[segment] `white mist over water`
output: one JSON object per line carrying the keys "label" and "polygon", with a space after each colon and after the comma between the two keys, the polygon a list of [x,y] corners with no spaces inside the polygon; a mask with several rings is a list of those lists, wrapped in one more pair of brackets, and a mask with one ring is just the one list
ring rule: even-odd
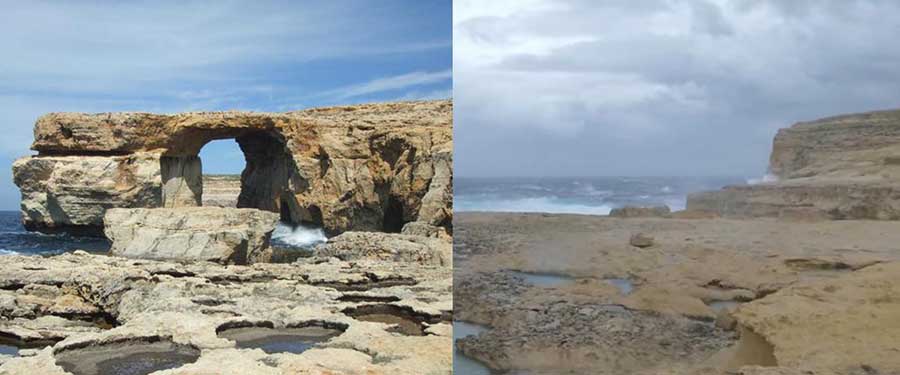
{"label": "white mist over water", "polygon": [[654,206],[665,205],[674,211],[685,209],[688,194],[699,191],[719,190],[722,186],[745,183],[745,177],[563,177],[457,178],[454,182],[454,211],[461,212],[481,211],[490,212],[537,212],[567,214],[608,215],[612,208],[627,206]]}
{"label": "white mist over water", "polygon": [[540,212],[549,213],[572,214],[605,215],[609,214],[611,207],[607,205],[591,205],[563,202],[551,197],[535,197],[533,198],[507,199],[498,199],[490,201],[468,201],[464,200],[456,202],[454,209],[459,212],[472,211],[505,212]]}
{"label": "white mist over water", "polygon": [[289,223],[279,222],[276,227],[272,235],[272,241],[294,247],[309,248],[321,243],[327,242],[327,238],[322,228],[300,225],[293,225]]}
{"label": "white mist over water", "polygon": [[778,181],[778,177],[772,174],[768,173],[763,176],[764,177],[758,178],[751,178],[746,181],[748,185],[753,185],[765,183],[769,183],[776,182]]}

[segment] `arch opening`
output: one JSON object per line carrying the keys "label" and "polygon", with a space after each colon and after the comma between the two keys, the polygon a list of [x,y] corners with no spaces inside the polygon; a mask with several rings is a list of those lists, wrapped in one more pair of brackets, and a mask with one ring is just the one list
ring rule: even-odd
{"label": "arch opening", "polygon": [[162,156],[164,207],[212,206],[246,208],[253,208],[278,213],[281,220],[272,236],[272,243],[276,250],[310,249],[317,244],[327,240],[322,229],[323,221],[321,210],[315,206],[304,207],[299,204],[292,192],[292,188],[308,186],[307,182],[299,173],[283,138],[278,132],[262,130],[208,137],[208,141],[198,146],[185,149],[187,155]]}

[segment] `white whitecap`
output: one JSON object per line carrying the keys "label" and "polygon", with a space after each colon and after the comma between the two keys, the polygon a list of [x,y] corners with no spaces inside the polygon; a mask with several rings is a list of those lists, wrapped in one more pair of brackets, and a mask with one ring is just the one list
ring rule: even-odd
{"label": "white whitecap", "polygon": [[299,247],[311,247],[321,243],[327,242],[327,238],[322,228],[300,225],[292,225],[288,223],[279,222],[276,227],[272,235],[273,241],[280,242],[289,245]]}
{"label": "white whitecap", "polygon": [[752,185],[760,184],[765,183],[771,183],[776,182],[778,181],[778,177],[772,174],[767,174],[760,178],[751,178],[746,180],[747,184]]}
{"label": "white whitecap", "polygon": [[607,205],[588,205],[561,201],[557,199],[549,197],[537,197],[533,198],[508,199],[486,200],[473,200],[456,198],[454,210],[458,212],[470,212],[474,211],[491,212],[532,212],[553,213],[576,214],[599,215],[608,215],[611,207]]}

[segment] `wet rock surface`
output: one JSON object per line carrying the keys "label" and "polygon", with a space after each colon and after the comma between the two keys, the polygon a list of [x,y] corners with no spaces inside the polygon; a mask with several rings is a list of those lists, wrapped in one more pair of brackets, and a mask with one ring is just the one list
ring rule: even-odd
{"label": "wet rock surface", "polygon": [[[225,266],[209,262],[181,263],[113,257],[78,252],[51,257],[8,256],[0,266],[0,337],[14,337],[25,342],[44,342],[40,347],[17,357],[1,356],[0,374],[25,374],[102,373],[114,367],[143,374],[150,369],[172,368],[165,374],[227,373],[270,374],[319,373],[350,373],[395,374],[448,373],[451,366],[451,269],[410,263],[392,263],[362,259],[350,262],[324,257],[304,258],[292,264],[257,264],[250,266]],[[424,332],[421,336],[403,335],[398,324],[360,320],[344,313],[360,306],[388,304],[423,319],[415,324]],[[94,323],[101,317],[110,317],[111,325]]]}
{"label": "wet rock surface", "polygon": [[[511,370],[535,373],[652,374],[839,374],[899,372],[900,367],[887,352],[893,350],[894,299],[900,256],[893,244],[900,240],[895,223],[880,221],[806,221],[649,218],[619,218],[545,214],[458,213],[455,225],[455,319],[487,326],[485,333],[457,340],[457,347],[467,356],[498,371]],[[539,285],[510,270],[566,276],[571,282]],[[653,233],[655,246],[639,249],[628,242],[636,232]],[[612,279],[629,280],[634,289],[625,295],[611,283]],[[861,353],[869,343],[871,352]]]}

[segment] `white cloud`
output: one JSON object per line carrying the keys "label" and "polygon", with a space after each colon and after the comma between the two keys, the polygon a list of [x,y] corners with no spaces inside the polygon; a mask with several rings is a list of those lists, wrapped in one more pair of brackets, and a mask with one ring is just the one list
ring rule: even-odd
{"label": "white cloud", "polygon": [[413,72],[405,74],[375,79],[364,83],[359,84],[336,89],[325,93],[325,96],[333,96],[339,99],[345,99],[377,93],[437,83],[449,80],[452,76],[452,70],[447,70],[432,72]]}
{"label": "white cloud", "polygon": [[[535,0],[527,2],[458,1],[454,3],[454,77],[456,170],[460,175],[561,174],[698,174],[761,173],[765,166],[774,123],[784,127],[796,121],[834,114],[896,106],[900,83],[900,49],[890,48],[900,25],[900,3],[889,1],[846,2],[712,1],[647,0],[643,1]],[[503,159],[511,163],[484,162]]]}

